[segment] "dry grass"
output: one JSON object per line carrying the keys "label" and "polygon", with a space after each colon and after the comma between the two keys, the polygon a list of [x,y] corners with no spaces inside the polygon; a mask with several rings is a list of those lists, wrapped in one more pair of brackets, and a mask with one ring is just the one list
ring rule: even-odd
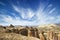
{"label": "dry grass", "polygon": [[30,37],[23,36],[19,34],[11,33],[2,33],[4,34],[0,33],[0,40],[40,40],[38,38]]}
{"label": "dry grass", "polygon": [[40,40],[37,38],[31,37],[23,36],[19,34],[13,33],[6,33],[4,29],[2,28],[0,28],[0,40]]}
{"label": "dry grass", "polygon": [[[32,37],[24,36],[20,34],[12,33],[14,32],[8,33],[10,32],[6,33],[5,31],[7,30],[2,27],[0,27],[0,40],[41,40],[35,37]],[[56,27],[52,26],[51,27],[47,26],[49,27],[37,27],[37,28],[39,32],[40,35],[40,31],[44,31],[45,36],[46,38],[47,31],[51,30],[52,29],[56,30],[54,31],[58,33],[59,33],[60,36],[60,26],[54,26]],[[23,27],[19,28],[15,28],[19,30],[23,28]],[[8,28],[6,29],[10,29],[12,28]]]}

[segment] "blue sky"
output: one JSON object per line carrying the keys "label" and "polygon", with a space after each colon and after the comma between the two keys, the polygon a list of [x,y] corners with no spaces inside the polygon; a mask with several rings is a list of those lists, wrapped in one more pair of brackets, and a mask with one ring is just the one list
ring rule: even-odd
{"label": "blue sky", "polygon": [[34,25],[32,26],[36,25],[47,24],[57,23],[60,23],[60,0],[0,0],[0,25],[7,25],[11,24],[16,25],[32,25],[30,26]]}

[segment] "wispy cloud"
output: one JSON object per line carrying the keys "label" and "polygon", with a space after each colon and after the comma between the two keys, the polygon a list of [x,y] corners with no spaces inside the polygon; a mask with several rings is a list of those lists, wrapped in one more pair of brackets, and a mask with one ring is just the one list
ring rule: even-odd
{"label": "wispy cloud", "polygon": [[54,5],[50,4],[49,3],[48,7],[52,7]]}
{"label": "wispy cloud", "polygon": [[5,5],[3,2],[0,2],[0,5],[6,6]]}
{"label": "wispy cloud", "polygon": [[18,7],[14,5],[13,6],[14,10],[18,12],[23,19],[31,19],[33,16],[34,18],[35,12],[32,11],[34,10],[27,8],[29,9],[23,9],[25,8]]}
{"label": "wispy cloud", "polygon": [[56,9],[57,8],[53,8],[49,13],[51,13],[55,11]]}
{"label": "wispy cloud", "polygon": [[[15,11],[19,13],[16,13],[20,15],[18,16],[15,15],[17,14],[12,13],[13,16],[15,16],[15,18],[9,15],[2,15],[4,14],[0,15],[2,17],[2,21],[5,21],[1,23],[0,24],[2,24],[4,25],[4,22],[6,22],[5,25],[7,24],[20,25],[35,25],[46,24],[55,23],[59,23],[60,21],[60,15],[52,16],[47,14],[51,14],[56,11],[56,8],[55,7],[51,9],[51,7],[54,5],[51,4],[47,5],[48,3],[45,5],[46,4],[42,2],[42,4],[41,2],[38,8],[37,9],[39,10],[34,11],[30,8],[23,8],[19,6],[17,6],[13,4],[12,7],[14,10]],[[31,20],[34,19],[33,21]],[[2,4],[1,2],[0,4]],[[19,3],[18,2],[18,4],[19,4]],[[45,11],[45,9],[46,9],[46,10]],[[20,18],[21,17],[23,18]],[[25,19],[26,19],[26,20],[25,21]],[[29,20],[30,20],[30,21],[29,22]]]}
{"label": "wispy cloud", "polygon": [[[3,21],[5,22],[1,23],[0,24],[5,25],[9,24],[18,25],[36,25],[35,22],[36,21],[31,22],[22,20],[18,17],[14,18],[8,15],[2,15],[2,21]],[[5,24],[3,23],[6,22]]]}

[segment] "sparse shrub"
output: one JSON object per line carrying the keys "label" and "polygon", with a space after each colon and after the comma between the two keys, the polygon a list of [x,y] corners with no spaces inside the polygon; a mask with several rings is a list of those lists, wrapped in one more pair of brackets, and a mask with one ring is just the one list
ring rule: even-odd
{"label": "sparse shrub", "polygon": [[6,27],[2,27],[5,29],[6,29]]}
{"label": "sparse shrub", "polygon": [[7,28],[6,33],[11,33],[13,31],[8,29]]}

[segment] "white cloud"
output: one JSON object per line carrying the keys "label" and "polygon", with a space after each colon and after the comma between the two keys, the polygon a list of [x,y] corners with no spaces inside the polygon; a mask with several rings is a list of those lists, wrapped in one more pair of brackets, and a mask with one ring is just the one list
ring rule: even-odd
{"label": "white cloud", "polygon": [[0,2],[1,5],[5,6],[6,5],[2,2]]}
{"label": "white cloud", "polygon": [[52,7],[54,5],[50,4],[49,3],[48,7]]}
{"label": "white cloud", "polygon": [[35,22],[36,21],[31,22],[23,20],[22,20],[18,17],[17,17],[14,19],[13,17],[6,15],[2,15],[3,20],[1,20],[7,23],[3,24],[5,23],[0,23],[1,24],[5,25],[9,24],[18,25],[36,25]]}
{"label": "white cloud", "polygon": [[[45,7],[45,5],[43,4],[41,4],[38,9],[37,11],[33,11],[33,10],[29,8],[25,9],[20,7],[18,7],[14,5],[12,5],[13,9],[20,14],[20,16],[24,19],[30,19],[35,16],[33,15],[37,16],[36,17],[34,21],[23,20],[19,18],[21,17],[17,17],[15,14],[12,15],[16,16],[15,18],[12,17],[8,15],[0,15],[2,17],[3,21],[7,22],[7,24],[20,25],[37,25],[44,24],[55,23],[60,22],[60,15],[55,17],[56,16],[51,16],[47,14],[45,13],[47,12],[43,12],[43,11]],[[52,10],[48,9],[51,10],[47,13],[51,13],[55,11],[56,10],[55,6]],[[50,7],[53,5],[51,4],[49,5],[47,6]],[[47,9],[46,11],[48,11]],[[3,22],[2,24],[4,24]],[[0,24],[1,24],[1,23],[0,22]],[[6,25],[6,24],[5,23],[5,25]]]}
{"label": "white cloud", "polygon": [[[25,22],[27,24],[28,23],[28,26],[29,24],[36,24],[36,25],[40,25],[40,24],[50,24],[50,23],[57,23],[60,22],[60,15],[59,16],[51,16],[45,13],[47,13],[46,11],[48,11],[48,13],[52,13],[55,12],[56,8],[55,7],[53,9],[51,9],[53,5],[53,4],[49,4],[48,6],[47,5],[49,2],[45,4],[45,3],[42,2],[42,3],[40,2],[40,4],[39,7],[37,11],[34,11],[28,8],[28,9],[24,9],[24,8],[20,9],[17,7],[20,11],[19,12],[22,13],[23,15],[22,15],[25,18],[25,17],[32,18],[33,16],[36,15],[36,20],[32,22],[29,22],[29,21],[28,22],[26,21]],[[44,8],[48,8],[45,10],[45,12],[43,12]],[[27,12],[27,17],[25,14]],[[22,22],[24,22],[23,20]],[[49,11],[49,10],[51,10]],[[25,11],[26,10],[26,11]],[[20,12],[21,11],[21,12]]]}
{"label": "white cloud", "polygon": [[14,5],[13,6],[14,10],[16,10],[20,15],[23,19],[30,19],[35,15],[33,11],[34,10],[28,9],[30,8],[27,9],[21,8]]}
{"label": "white cloud", "polygon": [[34,12],[30,9],[29,8],[27,12],[28,16],[27,14],[28,18],[31,18],[35,15]]}
{"label": "white cloud", "polygon": [[14,9],[15,10],[20,13],[20,8],[18,8],[14,5],[12,5]]}
{"label": "white cloud", "polygon": [[57,8],[53,8],[49,13],[51,13],[55,11],[56,9]]}

